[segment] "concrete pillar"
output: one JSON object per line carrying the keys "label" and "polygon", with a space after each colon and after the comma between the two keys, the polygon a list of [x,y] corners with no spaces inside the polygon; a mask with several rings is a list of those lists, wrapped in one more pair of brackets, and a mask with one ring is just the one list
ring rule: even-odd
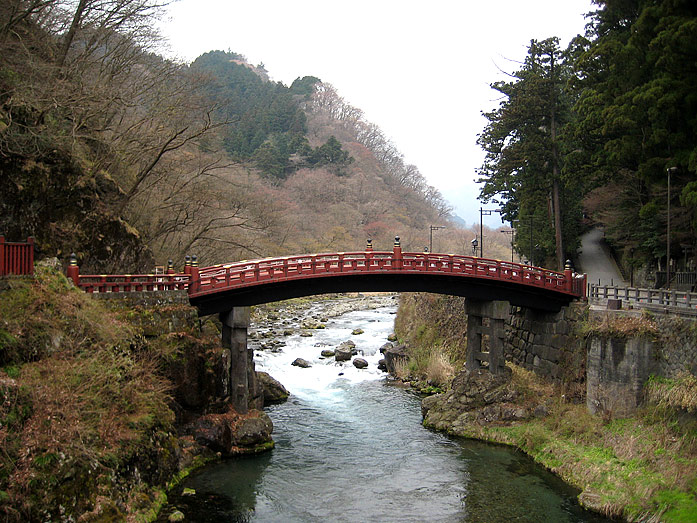
{"label": "concrete pillar", "polygon": [[222,326],[222,346],[230,350],[230,396],[231,402],[237,412],[243,414],[248,412],[249,396],[249,358],[247,346],[247,333],[250,321],[250,307],[236,307],[219,315]]}
{"label": "concrete pillar", "polygon": [[[509,304],[505,301],[480,301],[468,299],[465,302],[465,311],[468,316],[467,339],[467,350],[466,367],[470,370],[478,369],[487,364],[490,371],[494,374],[500,374],[505,368],[504,345],[505,335],[505,322],[509,316]],[[484,336],[488,337],[488,344],[484,344]],[[488,318],[488,327],[486,323],[484,318]]]}

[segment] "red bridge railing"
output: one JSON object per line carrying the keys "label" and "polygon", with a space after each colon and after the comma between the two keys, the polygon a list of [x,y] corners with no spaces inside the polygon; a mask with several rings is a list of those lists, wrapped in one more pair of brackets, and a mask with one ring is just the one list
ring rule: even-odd
{"label": "red bridge railing", "polygon": [[34,239],[30,236],[26,242],[6,242],[4,236],[0,236],[0,276],[11,275],[33,275],[34,271]]}
{"label": "red bridge railing", "polygon": [[396,241],[395,249],[391,251],[371,251],[303,255],[238,262],[213,266],[200,269],[189,290],[190,297],[202,296],[226,289],[242,288],[267,282],[322,277],[340,274],[373,273],[377,274],[412,273],[445,274],[512,282],[556,291],[585,298],[585,277],[576,277],[569,267],[563,273],[504,261],[451,254],[403,253]]}
{"label": "red bridge railing", "polygon": [[373,251],[370,247],[364,251],[314,254],[244,261],[199,268],[194,257],[186,263],[184,273],[174,273],[170,262],[167,274],[131,275],[80,275],[75,259],[71,260],[68,275],[80,288],[93,293],[186,289],[192,298],[234,289],[274,282],[325,277],[342,274],[403,274],[407,273],[442,274],[510,282],[564,293],[576,297],[586,297],[585,275],[575,275],[569,267],[561,272],[509,262],[454,254],[403,253],[397,239],[393,251]]}
{"label": "red bridge railing", "polygon": [[191,282],[190,267],[188,260],[184,274],[174,272],[171,260],[169,262],[167,273],[163,274],[103,275],[80,275],[75,255],[73,253],[70,260],[67,275],[75,285],[89,293],[116,293],[146,291],[188,290]]}

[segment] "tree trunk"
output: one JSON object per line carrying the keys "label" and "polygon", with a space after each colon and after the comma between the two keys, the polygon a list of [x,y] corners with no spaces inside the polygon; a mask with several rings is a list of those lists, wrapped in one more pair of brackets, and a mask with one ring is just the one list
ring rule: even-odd
{"label": "tree trunk", "polygon": [[553,191],[552,191],[556,248],[557,270],[564,271],[564,254],[562,242],[562,228],[560,198],[558,154],[556,130],[556,107],[557,99],[556,95],[555,68],[555,54],[551,53],[551,61],[552,95],[551,118],[552,164]]}
{"label": "tree trunk", "polygon": [[58,66],[62,68],[64,64],[71,45],[82,19],[83,14],[89,0],[80,0],[68,31],[66,34],[58,61]]}

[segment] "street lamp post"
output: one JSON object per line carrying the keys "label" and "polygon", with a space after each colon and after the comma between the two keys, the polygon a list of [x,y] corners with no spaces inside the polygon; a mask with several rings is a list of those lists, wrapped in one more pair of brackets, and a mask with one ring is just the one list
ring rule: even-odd
{"label": "street lamp post", "polygon": [[445,227],[447,226],[438,226],[430,225],[430,235],[429,248],[429,252],[433,253],[433,231],[434,231],[447,228]]}
{"label": "street lamp post", "polygon": [[476,235],[475,237],[471,242],[472,246],[473,256],[477,257],[478,241]]}
{"label": "street lamp post", "polygon": [[667,244],[666,271],[666,288],[670,290],[670,214],[671,192],[671,173],[676,172],[678,168],[676,166],[667,168],[667,190],[668,188],[667,196],[667,236],[666,240]]}
{"label": "street lamp post", "polygon": [[479,250],[480,254],[480,257],[483,257],[483,248],[484,244],[483,237],[484,239],[483,230],[483,216],[485,215],[489,216],[495,212],[501,215],[502,211],[499,209],[484,209],[480,206],[480,246]]}
{"label": "street lamp post", "polygon": [[514,229],[508,230],[503,229],[505,230],[500,230],[500,232],[510,235],[511,255],[511,261],[513,264],[514,255],[513,248],[515,231]]}

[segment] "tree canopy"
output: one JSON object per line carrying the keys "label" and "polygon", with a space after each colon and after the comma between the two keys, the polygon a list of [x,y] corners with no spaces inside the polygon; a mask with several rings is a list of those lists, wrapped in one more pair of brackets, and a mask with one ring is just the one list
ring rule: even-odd
{"label": "tree canopy", "polygon": [[[552,217],[558,209],[566,255],[572,255],[582,223],[581,200],[589,219],[605,228],[607,238],[621,254],[632,252],[632,261],[656,266],[665,263],[668,173],[671,168],[671,258],[696,251],[697,156],[697,89],[697,4],[688,0],[595,0],[598,9],[591,14],[587,34],[576,38],[562,51],[556,39],[532,41],[523,68],[512,75],[512,80],[491,85],[504,96],[499,108],[485,115],[490,122],[478,140],[488,155],[480,171],[483,201],[500,201],[506,218],[526,223],[525,216],[534,216],[543,258],[551,259],[551,232],[556,226]],[[523,245],[527,234],[520,234],[518,242],[521,252],[535,250]],[[554,183],[559,183],[559,206],[555,205]]]}

